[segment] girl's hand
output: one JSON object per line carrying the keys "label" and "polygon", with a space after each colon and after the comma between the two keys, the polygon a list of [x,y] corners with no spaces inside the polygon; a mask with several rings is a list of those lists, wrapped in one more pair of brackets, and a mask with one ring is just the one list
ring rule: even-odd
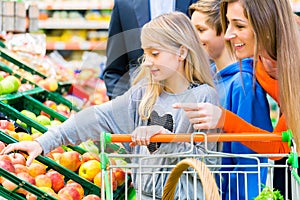
{"label": "girl's hand", "polygon": [[166,129],[164,127],[156,125],[152,125],[150,126],[142,126],[138,127],[133,131],[131,136],[132,140],[132,141],[130,144],[131,147],[138,145],[142,145],[146,146],[149,145],[150,141],[150,138],[154,135],[161,133],[167,133]]}
{"label": "girl's hand", "polygon": [[219,107],[210,103],[175,103],[177,104],[173,104],[173,108],[179,109],[180,108],[184,110],[186,114],[186,116],[190,119],[190,123],[193,124],[193,128],[196,130],[207,129],[223,128],[222,118],[221,120],[222,113],[222,109]]}
{"label": "girl's hand", "polygon": [[34,141],[24,141],[20,142],[14,143],[7,145],[0,153],[0,155],[7,154],[14,151],[18,150],[27,152],[29,156],[28,157],[26,163],[27,166],[29,166],[36,157],[41,154],[43,150],[41,146],[38,142]]}

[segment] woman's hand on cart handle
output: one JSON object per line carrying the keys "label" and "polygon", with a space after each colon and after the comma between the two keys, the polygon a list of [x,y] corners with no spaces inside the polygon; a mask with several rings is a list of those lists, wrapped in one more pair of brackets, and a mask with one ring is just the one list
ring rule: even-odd
{"label": "woman's hand on cart handle", "polygon": [[210,103],[176,103],[171,106],[176,109],[182,109],[185,111],[186,115],[189,119],[191,124],[193,124],[193,128],[196,130],[222,128],[223,120],[222,114],[223,110],[218,106],[214,105]]}
{"label": "woman's hand on cart handle", "polygon": [[164,127],[156,125],[151,125],[153,126],[142,126],[138,127],[132,132],[131,137],[132,141],[130,144],[131,147],[138,145],[142,145],[146,146],[149,145],[151,137],[157,134],[163,133],[167,133],[168,132]]}
{"label": "woman's hand on cart handle", "polygon": [[0,153],[0,155],[7,154],[18,150],[23,151],[28,153],[28,157],[26,163],[27,167],[28,166],[32,163],[35,158],[43,152],[43,150],[40,144],[36,141],[20,141],[22,142],[13,143],[6,146]]}

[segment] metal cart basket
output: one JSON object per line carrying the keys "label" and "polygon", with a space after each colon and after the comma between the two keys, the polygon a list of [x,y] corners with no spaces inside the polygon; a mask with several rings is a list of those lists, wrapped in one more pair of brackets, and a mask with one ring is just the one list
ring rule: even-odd
{"label": "metal cart basket", "polygon": [[[110,183],[109,174],[113,173],[115,168],[122,168],[125,172],[126,176],[133,176],[135,183],[125,182],[125,191],[128,191],[134,187],[136,194],[134,198],[127,192],[123,195],[121,199],[139,199],[137,200],[158,199],[170,200],[177,199],[202,199],[211,200],[222,199],[222,194],[226,191],[222,191],[222,177],[225,175],[231,175],[235,173],[238,182],[243,179],[243,184],[239,184],[228,182],[229,187],[235,188],[236,193],[229,196],[230,200],[240,199],[250,200],[247,195],[241,198],[239,192],[243,190],[246,195],[249,187],[247,177],[252,176],[258,177],[256,183],[250,186],[257,189],[259,195],[264,187],[273,188],[272,182],[275,168],[284,168],[286,180],[285,179],[286,190],[284,199],[288,199],[287,194],[290,189],[293,195],[292,200],[296,200],[300,199],[300,179],[297,173],[298,163],[298,156],[296,152],[296,146],[292,145],[290,154],[227,154],[220,152],[214,152],[206,149],[204,155],[194,155],[192,149],[186,152],[158,155],[141,155],[133,154],[105,153],[105,147],[107,143],[122,143],[131,142],[131,136],[126,134],[116,134],[102,133],[100,138],[101,144],[102,176],[101,199],[105,199],[109,200],[113,199],[113,190]],[[206,148],[209,142],[244,141],[283,141],[287,142],[291,145],[293,142],[291,132],[286,132],[287,138],[277,134],[234,133],[218,134],[207,134],[202,133],[184,134],[164,134],[156,135],[151,138],[151,142],[189,142],[192,144],[195,142],[203,142]],[[232,166],[222,164],[219,162],[215,164],[204,164],[206,159],[216,158],[221,159],[222,157],[239,158],[245,158],[253,160],[253,164],[237,166],[243,169],[243,167],[251,170],[230,171],[222,170],[219,168],[237,167],[236,165]],[[272,157],[288,157],[286,165],[276,165],[272,162],[260,162],[260,158],[269,158]],[[176,165],[157,165],[154,160],[161,158],[175,159],[182,158]],[[110,163],[108,158],[115,158],[129,161],[125,164],[120,164],[120,162],[116,164]],[[265,183],[260,177],[262,169],[267,169],[268,173],[268,177]],[[292,185],[289,189],[287,182],[291,179]],[[148,185],[148,190],[145,192],[144,184]],[[129,162],[133,158],[139,162]],[[149,165],[149,160],[153,160],[153,164]],[[154,177],[150,179],[146,178]]]}

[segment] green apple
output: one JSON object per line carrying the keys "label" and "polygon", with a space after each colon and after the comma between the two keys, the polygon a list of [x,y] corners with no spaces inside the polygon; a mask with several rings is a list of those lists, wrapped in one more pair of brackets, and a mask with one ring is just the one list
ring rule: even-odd
{"label": "green apple", "polygon": [[18,91],[19,86],[20,88],[21,83],[19,79],[14,76],[10,76],[12,75],[6,77],[0,82],[2,94],[8,94]]}
{"label": "green apple", "polygon": [[15,87],[14,83],[8,80],[5,79],[0,82],[1,87],[0,85],[1,90],[1,94],[8,94],[12,93],[16,91],[15,88]]}
{"label": "green apple", "polygon": [[28,110],[22,110],[21,113],[26,116],[30,118],[35,121],[37,121],[37,119],[36,114]]}
{"label": "green apple", "polygon": [[14,85],[15,90],[18,91],[16,90],[20,87],[21,83],[20,80],[16,77],[12,75],[10,75],[4,78],[4,80],[5,80],[13,83]]}
{"label": "green apple", "polygon": [[50,125],[51,124],[51,120],[46,116],[42,115],[40,115],[36,117],[37,122],[42,125],[45,126],[46,125]]}

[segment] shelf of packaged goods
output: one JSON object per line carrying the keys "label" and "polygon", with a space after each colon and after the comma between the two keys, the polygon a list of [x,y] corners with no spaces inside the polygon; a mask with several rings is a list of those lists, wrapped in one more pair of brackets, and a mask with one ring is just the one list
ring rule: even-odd
{"label": "shelf of packaged goods", "polygon": [[98,20],[97,22],[95,19],[95,21],[80,19],[48,19],[46,20],[39,20],[39,28],[42,29],[108,29],[109,25],[109,21],[102,21]]}
{"label": "shelf of packaged goods", "polygon": [[38,2],[38,5],[39,9],[44,10],[85,10],[108,9],[112,9],[113,5],[113,1],[109,1],[105,0],[101,1],[92,1],[88,3],[82,3],[82,1],[78,1],[80,0],[76,1],[53,1],[49,2],[42,1]]}
{"label": "shelf of packaged goods", "polygon": [[47,42],[47,44],[46,46],[47,50],[105,50],[107,41],[85,41],[83,42]]}

